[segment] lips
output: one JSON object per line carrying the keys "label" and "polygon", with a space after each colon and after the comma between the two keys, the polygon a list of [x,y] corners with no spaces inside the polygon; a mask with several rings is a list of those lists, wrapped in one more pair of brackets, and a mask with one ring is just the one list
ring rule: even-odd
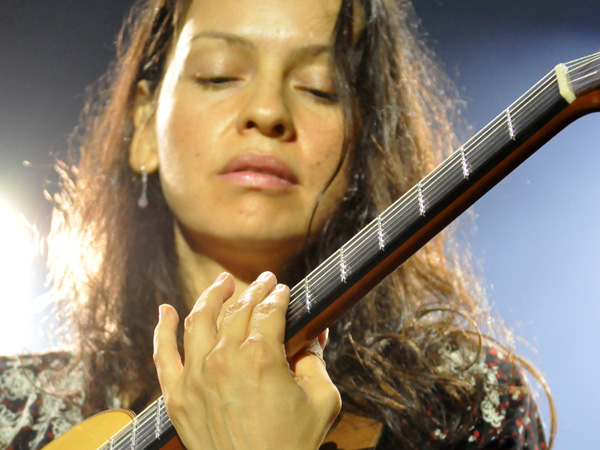
{"label": "lips", "polygon": [[250,152],[241,154],[231,159],[219,174],[219,178],[227,182],[244,187],[254,189],[259,189],[276,190],[287,189],[297,184],[297,178],[289,167],[277,158],[273,156]]}

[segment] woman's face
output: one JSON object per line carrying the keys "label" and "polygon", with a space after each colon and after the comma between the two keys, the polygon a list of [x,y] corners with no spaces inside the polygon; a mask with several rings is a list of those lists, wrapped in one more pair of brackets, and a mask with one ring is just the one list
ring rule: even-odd
{"label": "woman's face", "polygon": [[[159,172],[163,191],[180,227],[193,245],[201,249],[216,245],[258,249],[269,248],[292,255],[303,242],[310,216],[318,196],[335,170],[342,153],[343,127],[341,107],[336,100],[330,67],[332,34],[341,0],[193,0],[178,41],[172,50],[159,94],[153,132]],[[346,185],[347,174],[346,165],[324,196],[314,226],[318,229],[342,196]]]}

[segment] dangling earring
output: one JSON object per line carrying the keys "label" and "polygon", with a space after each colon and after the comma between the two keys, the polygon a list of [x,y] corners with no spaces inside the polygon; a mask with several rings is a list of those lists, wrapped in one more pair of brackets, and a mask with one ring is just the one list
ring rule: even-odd
{"label": "dangling earring", "polygon": [[147,193],[147,183],[148,175],[146,171],[145,165],[141,165],[140,170],[142,186],[142,191],[140,196],[138,200],[138,206],[141,210],[142,209],[146,208],[148,204]]}

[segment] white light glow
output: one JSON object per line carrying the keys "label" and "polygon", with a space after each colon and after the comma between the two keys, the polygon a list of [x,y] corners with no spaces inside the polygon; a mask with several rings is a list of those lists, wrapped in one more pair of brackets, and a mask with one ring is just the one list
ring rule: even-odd
{"label": "white light glow", "polygon": [[6,354],[20,352],[29,318],[28,311],[31,305],[31,294],[33,249],[34,247],[31,229],[26,225],[26,221],[18,214],[0,196],[0,303],[2,312],[0,316],[0,354]]}

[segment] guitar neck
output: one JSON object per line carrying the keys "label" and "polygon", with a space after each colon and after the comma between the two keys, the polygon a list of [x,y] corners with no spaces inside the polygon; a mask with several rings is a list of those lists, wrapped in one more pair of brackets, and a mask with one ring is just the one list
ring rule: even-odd
{"label": "guitar neck", "polygon": [[598,110],[598,90],[600,86],[600,52],[588,57],[559,65],[473,137],[327,259],[292,289],[292,297],[287,317],[286,344],[288,355],[292,355],[331,324],[345,311],[434,236],[546,142],[568,124],[585,113]]}
{"label": "guitar neck", "polygon": [[[406,193],[291,289],[291,300],[286,319],[286,350],[290,356],[298,352],[308,342],[329,326],[364,295],[544,144],[572,121],[587,113],[600,110],[600,52],[565,64],[560,64]],[[161,396],[99,450],[148,449],[161,448],[176,434]]]}

